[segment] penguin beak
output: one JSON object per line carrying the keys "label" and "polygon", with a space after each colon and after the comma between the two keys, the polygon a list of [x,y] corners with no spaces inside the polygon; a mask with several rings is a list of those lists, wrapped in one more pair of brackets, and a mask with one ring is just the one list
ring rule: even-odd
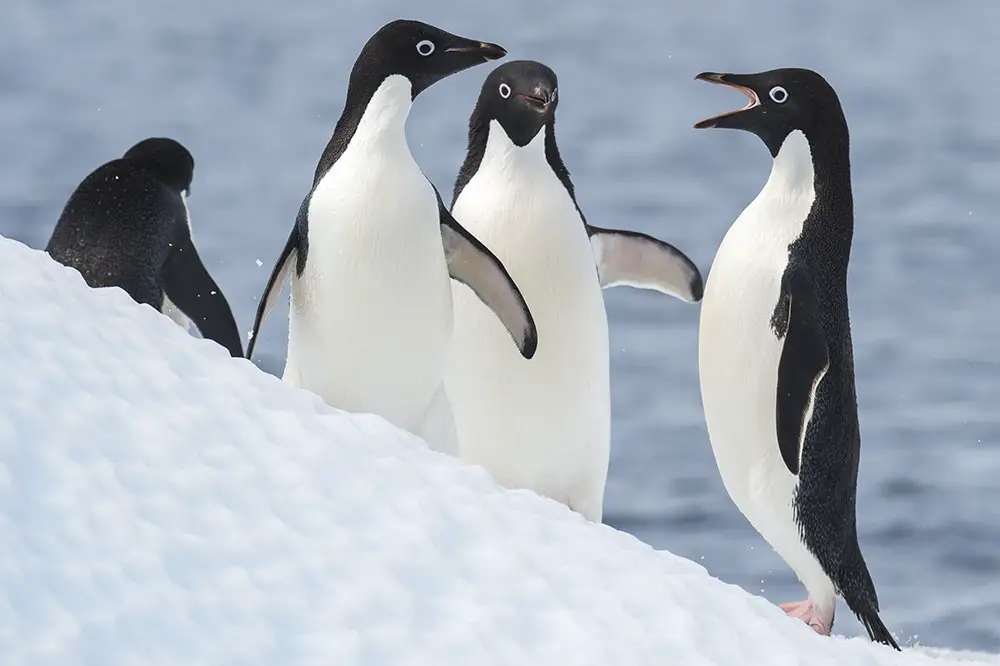
{"label": "penguin beak", "polygon": [[552,91],[544,84],[538,84],[530,93],[520,93],[519,96],[527,102],[532,107],[540,111],[546,110],[549,106],[553,99]]}
{"label": "penguin beak", "polygon": [[745,77],[740,75],[704,72],[697,75],[695,79],[726,86],[736,89],[746,95],[749,100],[747,105],[742,108],[715,116],[701,121],[693,126],[697,129],[734,127],[726,120],[760,106],[760,100],[755,90],[750,86],[748,81],[744,82]]}
{"label": "penguin beak", "polygon": [[446,49],[446,52],[452,52],[482,57],[484,62],[486,61],[497,60],[507,55],[507,51],[501,46],[496,44],[483,42],[473,42],[471,41],[466,44],[451,47]]}

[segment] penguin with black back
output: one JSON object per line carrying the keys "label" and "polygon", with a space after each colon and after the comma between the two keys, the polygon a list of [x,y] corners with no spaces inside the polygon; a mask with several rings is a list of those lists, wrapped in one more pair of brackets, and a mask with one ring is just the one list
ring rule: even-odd
{"label": "penguin with black back", "polygon": [[191,222],[186,200],[191,191],[194,169],[193,156],[181,143],[173,139],[153,137],[138,142],[121,157],[100,166],[82,181],[67,201],[45,249],[54,260],[79,271],[90,287],[120,287],[137,303],[149,305],[169,317],[186,330],[192,322],[204,338],[212,340],[226,348],[233,357],[243,357],[242,342],[232,311],[224,295],[202,262],[193,242]]}
{"label": "penguin with black back", "polygon": [[503,323],[520,354],[531,359],[537,344],[537,330],[525,300],[498,258],[457,222],[414,160],[406,141],[405,122],[417,95],[447,76],[507,55],[502,46],[461,37],[419,21],[397,20],[382,27],[366,42],[351,72],[344,110],[319,161],[312,184],[260,300],[247,356],[251,356],[262,324],[288,276],[292,279],[288,348],[283,381],[319,395],[327,404],[347,411],[373,413],[423,438],[435,451],[458,453],[454,419],[443,379],[453,333],[451,278],[468,285]]}
{"label": "penguin with black back", "polygon": [[699,369],[703,404],[711,445],[727,492],[755,528],[792,568],[808,592],[808,600],[781,605],[788,615],[802,619],[818,633],[828,635],[832,628],[838,594],[864,625],[872,640],[900,649],[880,618],[877,594],[858,542],[856,519],[856,491],[860,454],[860,438],[848,304],[847,277],[854,225],[848,126],[837,93],[821,75],[806,69],[783,68],[753,74],[701,73],[696,79],[734,88],[749,97],[746,107],[699,122],[695,128],[739,129],[758,135],[774,160],[767,184],[730,227],[717,252],[706,283],[699,328]]}

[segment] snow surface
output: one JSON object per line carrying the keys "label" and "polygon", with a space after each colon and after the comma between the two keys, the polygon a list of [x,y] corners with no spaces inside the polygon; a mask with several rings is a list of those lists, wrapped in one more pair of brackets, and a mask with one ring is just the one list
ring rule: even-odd
{"label": "snow surface", "polygon": [[89,289],[77,273],[18,243],[0,238],[0,363],[6,380],[0,392],[0,659],[3,666],[98,665],[268,666],[563,665],[592,664],[767,665],[999,664],[1000,657],[909,649],[901,655],[863,639],[822,638],[766,601],[712,578],[699,565],[652,548],[607,526],[591,524],[554,501],[497,486],[484,471],[430,451],[423,442],[372,415],[347,415],[229,355],[217,344],[191,336],[148,306],[138,306],[121,289]]}

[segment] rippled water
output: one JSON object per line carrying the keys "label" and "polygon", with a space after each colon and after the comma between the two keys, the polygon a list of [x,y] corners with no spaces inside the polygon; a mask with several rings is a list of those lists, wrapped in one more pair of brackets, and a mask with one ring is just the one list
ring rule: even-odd
{"label": "rippled water", "polygon": [[[514,57],[542,60],[560,75],[559,141],[582,206],[594,225],[627,227],[657,234],[684,249],[706,273],[725,230],[765,181],[770,159],[758,139],[739,132],[695,132],[692,122],[743,103],[733,92],[691,81],[699,71],[751,71],[799,65],[821,71],[839,91],[851,127],[856,219],[850,290],[863,442],[858,501],[861,543],[876,582],[886,623],[908,642],[1000,651],[1000,511],[998,507],[1000,375],[997,358],[1000,230],[994,213],[1000,194],[1000,87],[998,83],[1000,4],[986,0],[812,3],[705,0],[695,3],[505,1],[455,9],[451,3],[297,1],[288,3],[175,0],[165,3],[5,0],[0,29],[0,233],[41,249],[72,189],[87,172],[147,135],[173,135],[191,148],[198,164],[191,202],[197,245],[235,310],[241,328],[249,330],[258,298],[342,106],[347,75],[361,45],[378,26],[400,16],[426,20],[463,35],[503,43]],[[700,403],[696,356],[698,308],[651,293],[622,289],[606,292],[612,332],[614,452],[606,501],[607,521],[653,544],[699,561],[715,575],[777,601],[802,598],[794,576],[745,521],[723,490],[708,444]],[[447,192],[463,158],[466,121],[488,65],[445,80],[420,97],[408,125],[411,148],[427,175]],[[258,346],[265,370],[280,372],[286,332],[284,307],[272,315]],[[864,631],[842,605],[836,631],[853,636]]]}

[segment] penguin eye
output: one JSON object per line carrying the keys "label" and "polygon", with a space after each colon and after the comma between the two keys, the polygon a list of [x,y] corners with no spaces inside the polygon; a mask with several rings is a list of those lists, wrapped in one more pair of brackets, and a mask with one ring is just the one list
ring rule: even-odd
{"label": "penguin eye", "polygon": [[787,92],[783,87],[779,86],[775,86],[769,91],[769,95],[771,99],[775,102],[779,104],[783,104],[787,100],[789,96]]}
{"label": "penguin eye", "polygon": [[417,43],[416,48],[417,52],[422,56],[428,56],[432,54],[435,50],[435,45],[432,41],[428,40],[423,40]]}
{"label": "penguin eye", "polygon": [[501,83],[499,86],[499,92],[502,98],[506,99],[510,97],[511,93],[511,89],[509,85],[505,83]]}

